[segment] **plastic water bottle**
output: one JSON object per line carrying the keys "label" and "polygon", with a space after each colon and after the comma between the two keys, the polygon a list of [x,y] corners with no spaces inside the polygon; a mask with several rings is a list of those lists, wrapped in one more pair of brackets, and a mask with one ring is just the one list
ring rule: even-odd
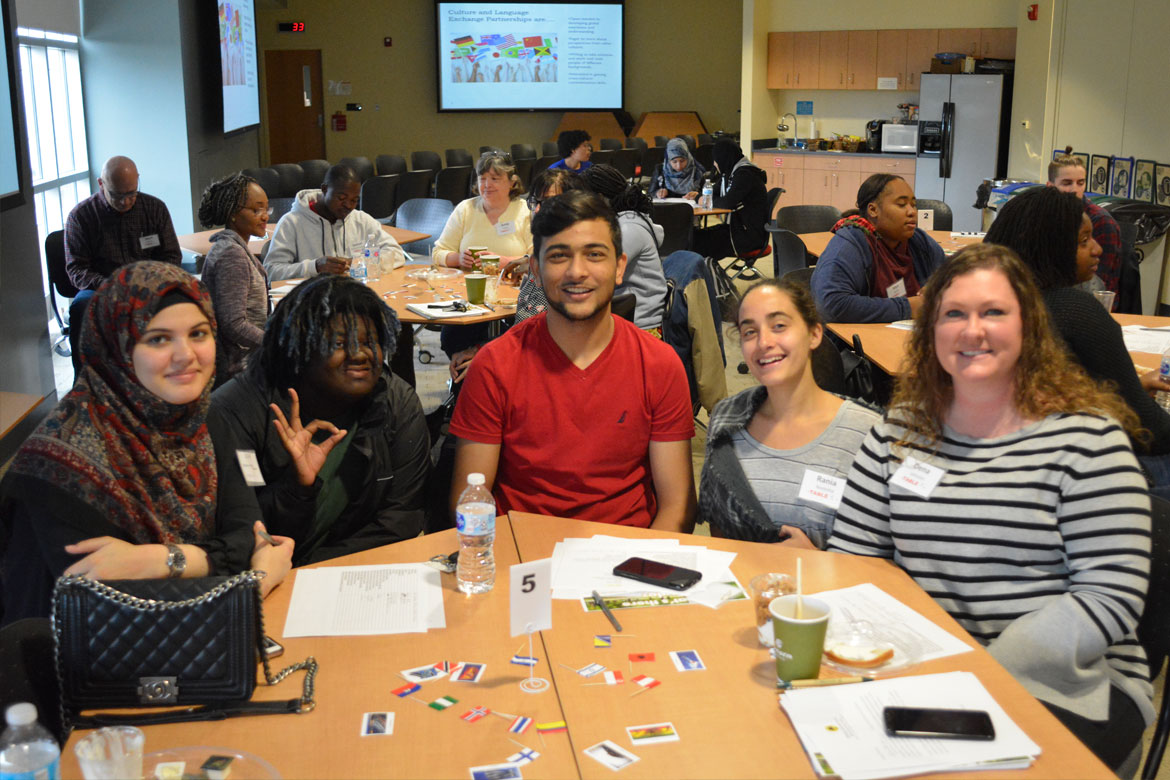
{"label": "plastic water bottle", "polygon": [[467,486],[459,498],[456,509],[456,527],[460,543],[460,548],[456,574],[459,591],[469,594],[490,592],[494,584],[495,568],[493,548],[494,541],[496,508],[491,492],[485,487],[485,476],[480,473],[470,473],[467,479]]}
{"label": "plastic water bottle", "polygon": [[380,260],[380,251],[375,234],[371,233],[368,236],[363,248],[363,256],[365,261],[367,277],[367,281],[374,282],[379,281],[382,270]]}
{"label": "plastic water bottle", "polygon": [[711,209],[713,202],[713,186],[710,180],[704,180],[702,191],[700,204],[703,209]]}
{"label": "plastic water bottle", "polygon": [[[1170,382],[1170,346],[1162,352],[1159,374],[1160,379],[1165,382]],[[1163,408],[1170,412],[1170,392],[1164,391],[1157,391],[1156,396],[1157,403]]]}
{"label": "plastic water bottle", "polygon": [[364,284],[367,280],[368,270],[364,253],[355,255],[351,261],[349,271],[350,276],[355,280]]}
{"label": "plastic water bottle", "polygon": [[59,780],[59,748],[51,734],[37,722],[37,711],[35,705],[25,702],[9,706],[5,713],[7,728],[0,737],[0,776],[6,780]]}

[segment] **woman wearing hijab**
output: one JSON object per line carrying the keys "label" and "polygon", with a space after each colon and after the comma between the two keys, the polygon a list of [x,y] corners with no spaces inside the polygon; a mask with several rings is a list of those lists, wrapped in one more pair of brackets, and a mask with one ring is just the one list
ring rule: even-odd
{"label": "woman wearing hijab", "polygon": [[54,579],[63,574],[83,574],[94,579],[139,579],[236,573],[250,566],[267,571],[263,591],[268,591],[289,571],[293,542],[277,536],[278,546],[265,544],[244,508],[249,493],[232,452],[216,452],[205,423],[215,364],[215,320],[209,295],[196,279],[172,264],[142,262],[121,267],[94,295],[81,336],[81,369],[74,387],[20,448],[0,488],[0,591],[3,603],[2,623],[48,615]]}
{"label": "woman wearing hijab", "polygon": [[768,234],[764,226],[768,219],[766,180],[766,173],[746,159],[738,144],[730,138],[720,138],[713,147],[713,159],[719,177],[714,186],[713,208],[732,210],[725,223],[694,231],[693,250],[706,257],[720,259],[762,249],[768,243]]}
{"label": "woman wearing hijab", "polygon": [[673,138],[667,144],[665,154],[665,162],[657,167],[652,178],[651,191],[656,198],[680,197],[694,201],[701,192],[703,178],[707,171],[694,159],[686,142],[679,138]]}

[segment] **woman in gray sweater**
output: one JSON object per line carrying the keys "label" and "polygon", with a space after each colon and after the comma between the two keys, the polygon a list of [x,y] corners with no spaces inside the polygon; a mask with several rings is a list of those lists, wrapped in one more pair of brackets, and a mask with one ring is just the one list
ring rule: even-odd
{"label": "woman in gray sweater", "polygon": [[211,236],[212,247],[203,263],[202,280],[209,290],[218,322],[215,388],[219,387],[243,369],[249,354],[261,344],[265,325],[270,310],[268,279],[262,264],[248,249],[248,240],[253,236],[264,237],[270,211],[266,194],[256,180],[242,174],[236,174],[211,184],[204,192],[199,206],[198,217],[204,226],[224,225],[225,229]]}

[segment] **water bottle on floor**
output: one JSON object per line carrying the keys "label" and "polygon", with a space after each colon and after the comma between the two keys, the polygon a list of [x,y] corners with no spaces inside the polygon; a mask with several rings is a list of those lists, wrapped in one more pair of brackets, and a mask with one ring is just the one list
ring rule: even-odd
{"label": "water bottle on floor", "polygon": [[467,479],[467,486],[459,498],[456,509],[456,525],[460,546],[456,575],[458,589],[466,594],[486,593],[494,586],[495,567],[493,548],[495,529],[496,506],[491,493],[485,486],[485,476],[480,473],[470,473]]}
{"label": "water bottle on floor", "polygon": [[0,737],[0,778],[7,780],[59,780],[59,749],[55,740],[46,729],[37,722],[37,711],[35,705],[25,702],[9,706],[4,714],[8,726]]}
{"label": "water bottle on floor", "polygon": [[[1166,347],[1168,348],[1162,353],[1159,374],[1160,378],[1165,382],[1170,381],[1170,347]],[[1164,409],[1170,412],[1170,392],[1164,391],[1157,391],[1156,396],[1157,403]]]}

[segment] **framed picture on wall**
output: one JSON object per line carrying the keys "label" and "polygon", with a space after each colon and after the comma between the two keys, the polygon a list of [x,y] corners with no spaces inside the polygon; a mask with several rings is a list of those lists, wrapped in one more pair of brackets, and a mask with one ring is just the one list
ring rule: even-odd
{"label": "framed picture on wall", "polygon": [[1093,154],[1090,160],[1090,165],[1087,169],[1088,177],[1086,188],[1088,192],[1096,194],[1108,194],[1109,182],[1109,166],[1110,158],[1105,155],[1099,155]]}
{"label": "framed picture on wall", "polygon": [[1074,152],[1070,155],[1076,158],[1081,161],[1081,167],[1088,171],[1089,169],[1089,162],[1090,164],[1089,154],[1085,153]]}
{"label": "framed picture on wall", "polygon": [[1156,204],[1170,206],[1170,164],[1155,164],[1154,186],[1155,190],[1154,195]]}
{"label": "framed picture on wall", "polygon": [[1132,197],[1137,200],[1153,202],[1154,198],[1154,182],[1156,163],[1151,160],[1136,160],[1132,178],[1133,186],[1133,192]]}
{"label": "framed picture on wall", "polygon": [[1130,157],[1113,157],[1111,163],[1109,194],[1118,197],[1129,198],[1131,190],[1134,158]]}

